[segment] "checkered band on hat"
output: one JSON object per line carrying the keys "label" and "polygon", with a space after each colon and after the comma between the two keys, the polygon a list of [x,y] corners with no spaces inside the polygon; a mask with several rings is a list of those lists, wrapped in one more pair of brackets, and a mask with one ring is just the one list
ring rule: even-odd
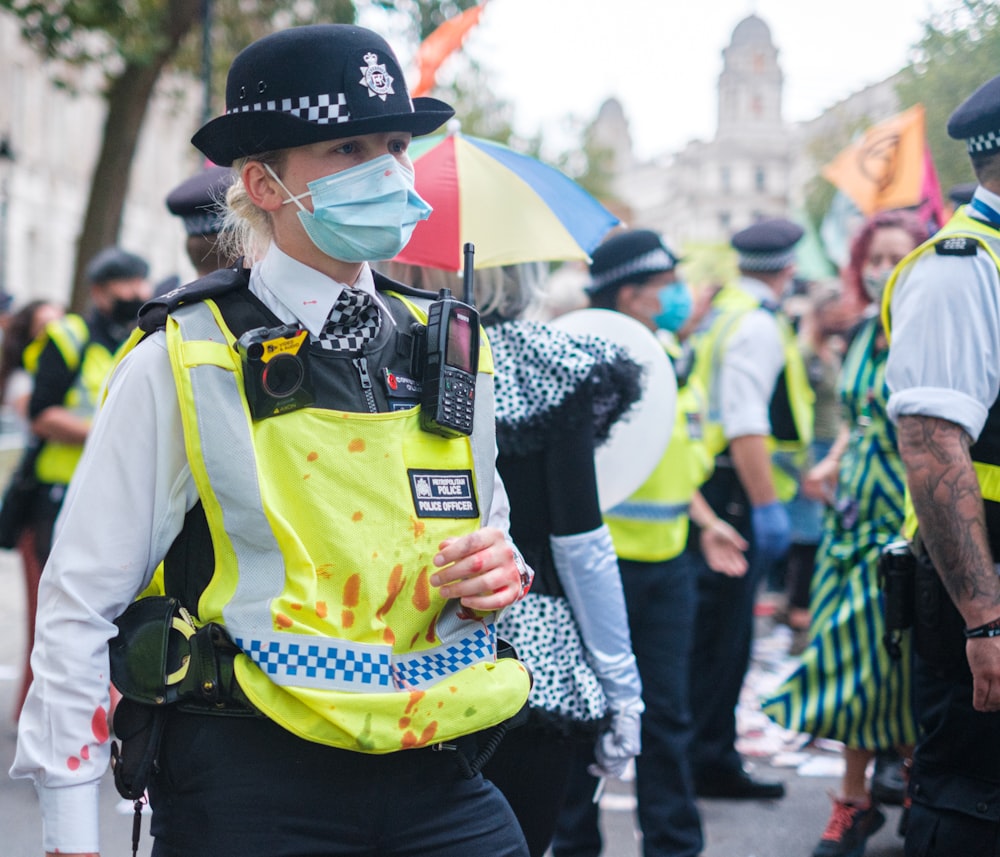
{"label": "checkered band on hat", "polygon": [[350,122],[350,114],[344,92],[301,97],[297,99],[285,98],[279,102],[274,100],[243,105],[228,110],[226,114],[252,112],[282,112],[320,125]]}
{"label": "checkered band on hat", "polygon": [[610,283],[626,279],[633,276],[648,273],[660,273],[672,270],[676,265],[676,259],[663,248],[659,247],[627,261],[622,264],[600,273],[593,275],[589,289],[595,291]]}
{"label": "checkered band on hat", "polygon": [[330,312],[327,322],[318,337],[319,345],[329,350],[356,352],[378,335],[381,325],[381,317],[373,296],[362,290],[344,288]]}
{"label": "checkered band on hat", "polygon": [[967,149],[969,153],[988,152],[995,150],[1000,150],[1000,130],[994,130],[967,139]]}
{"label": "checkered band on hat", "polygon": [[184,217],[183,222],[185,229],[187,235],[210,235],[215,234],[221,231],[222,222],[222,218],[219,213],[205,212],[203,213]]}
{"label": "checkered band on hat", "polygon": [[780,250],[757,252],[739,251],[738,262],[740,268],[747,271],[764,272],[770,272],[779,271],[795,261],[795,251],[793,247]]}

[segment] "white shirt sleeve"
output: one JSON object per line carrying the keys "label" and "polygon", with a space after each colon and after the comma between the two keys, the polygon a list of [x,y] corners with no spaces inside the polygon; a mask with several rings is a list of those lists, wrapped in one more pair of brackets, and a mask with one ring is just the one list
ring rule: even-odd
{"label": "white shirt sleeve", "polygon": [[108,641],[117,634],[113,622],[150,579],[182,525],[185,512],[197,498],[186,461],[178,403],[162,334],[155,334],[127,356],[109,382],[108,398],[95,419],[57,524],[54,545],[40,582],[36,633],[31,661],[34,680],[20,717],[17,750],[10,776],[32,778],[39,795],[43,821],[43,844],[46,851],[87,852],[99,850],[97,787],[109,761],[109,678]]}
{"label": "white shirt sleeve", "polygon": [[887,411],[893,422],[906,415],[936,417],[960,425],[973,440],[977,439],[1000,389],[1000,284],[996,267],[983,249],[974,256],[942,256],[928,250],[917,262],[891,298],[891,343],[885,376],[891,392]]}
{"label": "white shirt sleeve", "polygon": [[777,321],[772,313],[759,309],[748,313],[740,320],[726,343],[720,367],[720,403],[722,415],[721,423],[727,440],[748,435],[771,435],[769,408],[775,387],[784,365],[784,350]]}

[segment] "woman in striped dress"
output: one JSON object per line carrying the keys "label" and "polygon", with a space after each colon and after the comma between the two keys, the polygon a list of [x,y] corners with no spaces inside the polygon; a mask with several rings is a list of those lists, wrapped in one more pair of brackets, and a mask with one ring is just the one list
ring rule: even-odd
{"label": "woman in striped dress", "polygon": [[878,214],[865,223],[852,241],[850,262],[844,273],[846,299],[856,298],[865,306],[862,319],[847,351],[840,377],[840,394],[846,412],[841,432],[829,455],[806,476],[803,492],[830,502],[812,584],[810,640],[797,669],[763,705],[768,716],[788,729],[844,742],[845,771],[840,794],[834,797],[833,813],[812,857],[856,857],[863,853],[865,840],[885,822],[868,788],[865,769],[876,752],[908,747],[915,742],[915,721],[910,707],[908,653],[898,660],[891,659],[883,645],[884,622],[876,569],[881,548],[901,535],[904,511],[904,470],[897,451],[895,431],[885,412],[888,394],[883,375],[888,351],[878,314],[881,291],[895,264],[926,237],[926,229],[912,213],[896,211]]}

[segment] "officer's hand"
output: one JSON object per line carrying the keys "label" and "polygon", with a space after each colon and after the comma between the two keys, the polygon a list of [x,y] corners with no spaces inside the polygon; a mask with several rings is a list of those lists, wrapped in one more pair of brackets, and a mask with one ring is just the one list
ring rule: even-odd
{"label": "officer's hand", "polygon": [[977,711],[988,712],[1000,711],[1000,637],[969,639],[966,644],[967,657],[974,681],[973,692],[973,706]]}
{"label": "officer's hand", "polygon": [[779,500],[764,505],[753,507],[752,512],[752,522],[754,545],[758,561],[768,563],[779,561],[788,551],[790,544],[791,527],[787,509]]}
{"label": "officer's hand", "polygon": [[610,727],[599,737],[595,745],[595,754],[596,764],[588,766],[588,772],[595,777],[611,776],[619,779],[624,774],[630,760],[641,752],[641,711],[627,709],[613,713]]}
{"label": "officer's hand", "polygon": [[433,560],[438,569],[429,580],[432,584],[440,587],[440,594],[446,598],[458,598],[464,606],[474,610],[495,611],[512,604],[521,594],[521,573],[515,562],[513,550],[499,529],[488,527],[462,537],[444,540],[439,546],[440,551]]}
{"label": "officer's hand", "polygon": [[811,468],[802,479],[800,490],[802,495],[811,500],[823,502],[832,505],[836,494],[839,474],[839,461],[828,456]]}
{"label": "officer's hand", "polygon": [[702,556],[711,570],[729,577],[742,577],[748,569],[748,563],[744,552],[749,549],[749,545],[736,529],[723,520],[716,518],[711,525],[700,530],[699,539]]}

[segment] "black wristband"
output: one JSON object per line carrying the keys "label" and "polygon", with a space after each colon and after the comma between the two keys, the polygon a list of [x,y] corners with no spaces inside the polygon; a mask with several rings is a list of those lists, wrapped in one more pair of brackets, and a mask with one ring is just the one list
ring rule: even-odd
{"label": "black wristband", "polygon": [[971,629],[968,628],[964,629],[964,635],[966,639],[983,638],[990,638],[1000,636],[1000,618]]}

